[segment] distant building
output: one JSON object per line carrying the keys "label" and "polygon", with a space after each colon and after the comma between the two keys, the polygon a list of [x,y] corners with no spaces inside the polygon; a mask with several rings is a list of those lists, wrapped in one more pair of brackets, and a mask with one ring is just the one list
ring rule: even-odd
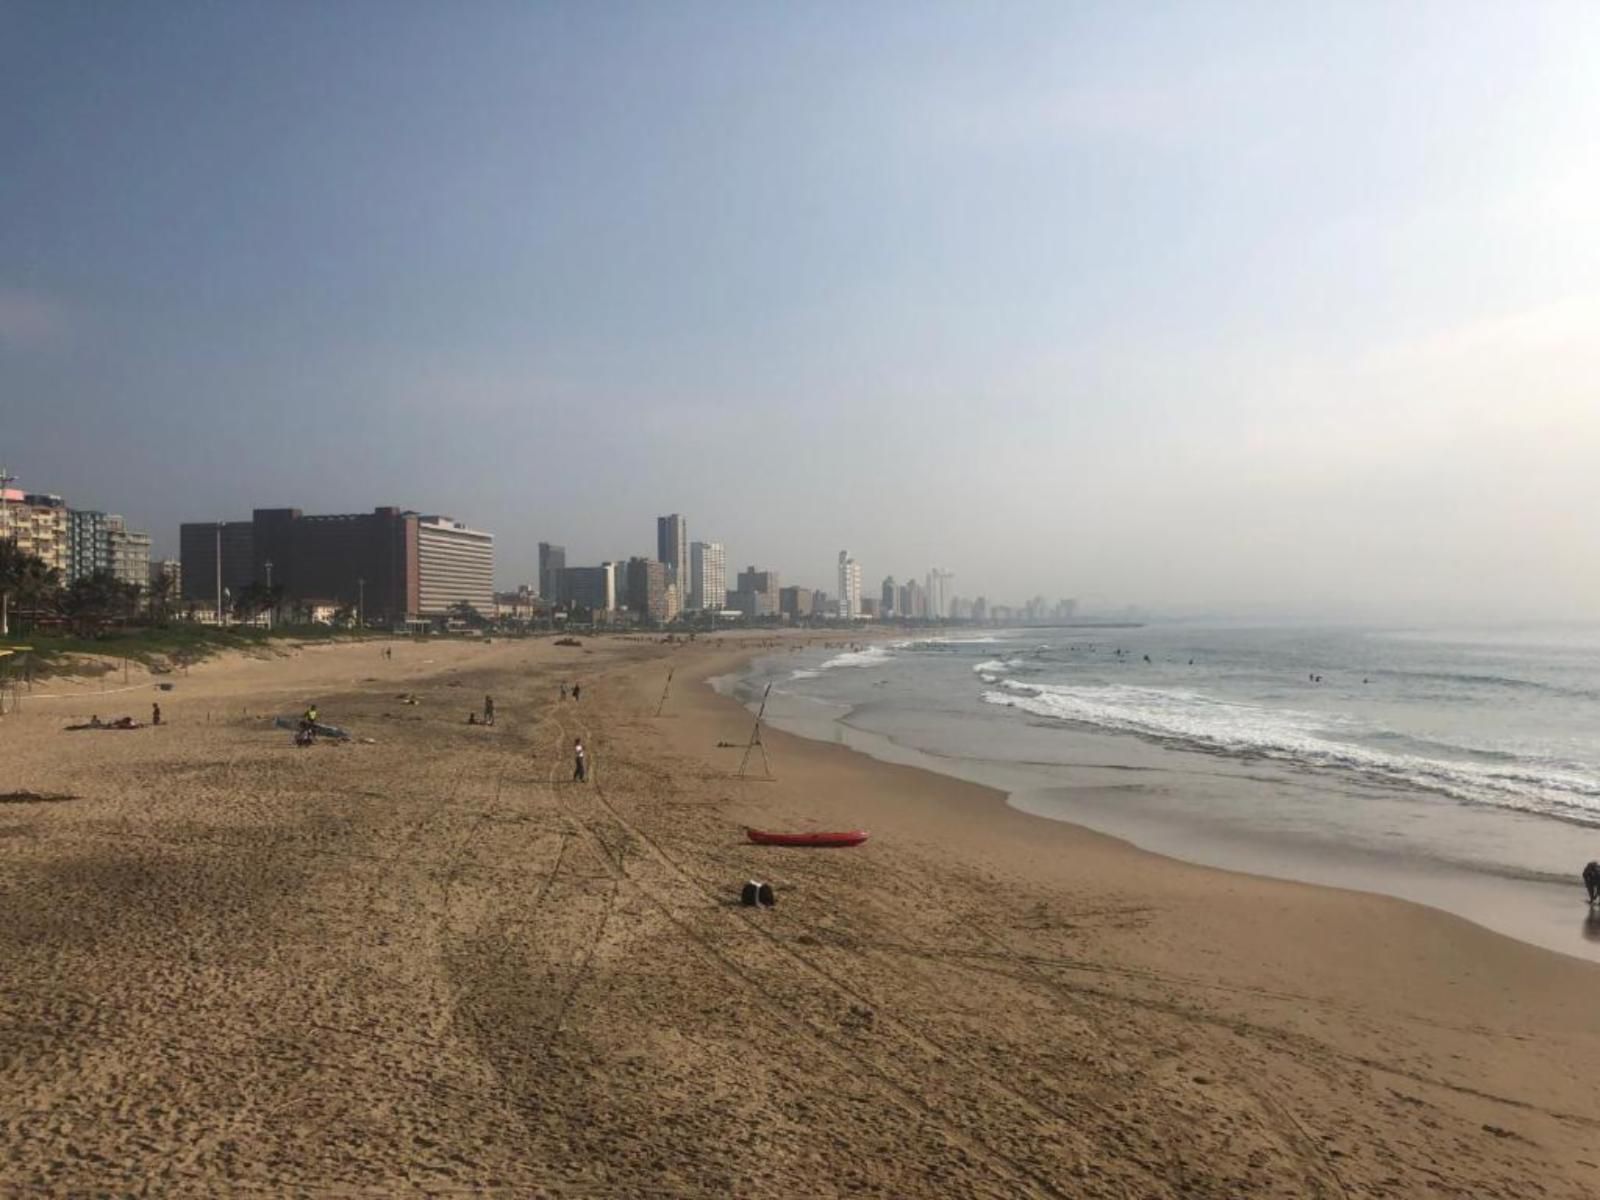
{"label": "distant building", "polygon": [[693,542],[690,548],[690,583],[688,604],[691,609],[702,610],[720,607],[727,590],[726,557],[723,544],[716,542]]}
{"label": "distant building", "polygon": [[859,615],[865,619],[874,619],[878,616],[877,600],[867,596],[860,601],[861,607]]}
{"label": "distant building", "polygon": [[100,571],[110,569],[109,545],[107,541],[106,512],[70,510],[68,514],[69,532],[68,564],[65,575],[69,581],[88,577]]}
{"label": "distant building", "polygon": [[0,489],[0,540],[12,539],[22,553],[32,555],[42,560],[46,566],[67,575],[70,568],[70,538],[69,511],[61,497],[48,494],[26,493],[13,489]]}
{"label": "distant building", "polygon": [[143,590],[148,586],[150,563],[151,538],[149,534],[128,530],[122,516],[109,514],[105,518],[106,555],[109,570],[120,582]]}
{"label": "distant building", "polygon": [[370,623],[443,616],[463,600],[485,616],[493,612],[493,536],[451,519],[381,506],[370,513],[307,516],[297,509],[257,509],[249,522],[189,522],[180,527],[181,572],[184,598],[207,610],[216,606],[219,589],[234,599],[253,583],[281,588],[284,604],[308,610],[318,606],[350,609]]}
{"label": "distant building", "polygon": [[687,521],[675,512],[665,517],[656,517],[656,560],[667,568],[667,586],[678,596],[668,605],[672,613],[668,621],[687,605],[690,592],[690,532]]}
{"label": "distant building", "polygon": [[596,613],[612,612],[618,607],[618,564],[607,562],[597,566],[563,568],[560,579],[555,582],[565,603]]}
{"label": "distant building", "polygon": [[494,592],[494,602],[493,615],[497,620],[507,620],[525,622],[533,618],[539,603],[535,587],[524,583],[511,592]]}
{"label": "distant building", "polygon": [[779,589],[779,610],[780,614],[793,620],[806,619],[813,615],[814,592],[810,589],[798,586],[790,586]]}
{"label": "distant building", "polygon": [[253,521],[185,523],[180,526],[181,597],[200,610],[214,613],[229,606],[224,594],[235,597],[254,580]]}
{"label": "distant building", "polygon": [[778,572],[758,569],[751,566],[737,576],[736,594],[750,594],[756,597],[753,611],[748,611],[739,605],[732,605],[752,616],[770,616],[778,614],[780,585]]}
{"label": "distant building", "polygon": [[469,604],[480,614],[487,616],[493,611],[494,549],[492,534],[472,529],[448,516],[417,516],[418,550],[418,615],[424,617],[446,616],[460,604]]}
{"label": "distant building", "polygon": [[539,594],[542,599],[553,605],[564,603],[569,599],[559,593],[559,581],[566,564],[566,551],[564,546],[556,545],[546,542],[540,542],[538,547],[539,559]]}
{"label": "distant building", "polygon": [[859,564],[849,556],[847,551],[840,550],[838,560],[839,614],[842,619],[854,619],[860,615],[861,591],[861,570]]}
{"label": "distant building", "polygon": [[668,619],[667,582],[667,567],[658,560],[634,557],[626,564],[626,584],[623,590],[627,608],[643,620],[662,624]]}
{"label": "distant building", "polygon": [[897,590],[895,578],[891,575],[884,579],[881,590],[880,614],[886,617],[898,611],[897,602]]}
{"label": "distant building", "polygon": [[179,560],[170,558],[151,561],[149,569],[149,583],[153,591],[162,579],[172,580],[170,596],[175,599],[181,595],[181,566]]}
{"label": "distant building", "polygon": [[[351,611],[360,621],[390,624],[423,616],[418,514],[382,506],[369,513],[308,515],[295,508],[255,509],[250,524],[250,570],[244,583],[271,584],[280,590],[286,607],[330,606]],[[492,582],[485,580],[472,602],[486,616],[492,609]],[[449,602],[439,600],[451,588],[436,586],[430,589],[431,615],[442,615]],[[184,571],[186,586],[204,593],[205,583],[193,580],[185,542]]]}
{"label": "distant building", "polygon": [[927,574],[925,611],[924,615],[930,618],[942,619],[948,616],[948,582],[955,577],[952,573],[938,568],[933,568]]}

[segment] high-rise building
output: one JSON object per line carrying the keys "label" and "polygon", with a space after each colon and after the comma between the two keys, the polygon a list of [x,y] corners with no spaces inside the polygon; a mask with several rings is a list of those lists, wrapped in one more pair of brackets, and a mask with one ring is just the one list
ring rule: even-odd
{"label": "high-rise building", "polygon": [[926,586],[926,617],[942,620],[949,615],[948,602],[949,597],[948,582],[954,578],[954,574],[936,567],[928,571]]}
{"label": "high-rise building", "polygon": [[110,567],[106,530],[107,513],[95,511],[70,510],[68,515],[69,527],[69,547],[66,577],[69,581],[87,577]]}
{"label": "high-rise building", "polygon": [[727,585],[725,548],[718,542],[693,542],[690,548],[690,573],[689,608],[697,610],[719,608],[724,604]]}
{"label": "high-rise building", "polygon": [[898,611],[897,602],[897,590],[895,578],[891,575],[884,579],[881,590],[880,615],[886,617],[894,614]]}
{"label": "high-rise building", "polygon": [[563,567],[563,578],[556,583],[562,594],[573,606],[588,609],[591,613],[614,611],[618,605],[618,563],[607,562],[595,567]]}
{"label": "high-rise building", "polygon": [[370,622],[391,622],[420,617],[442,617],[463,600],[485,616],[493,611],[493,536],[451,519],[382,507],[365,514],[304,515],[299,509],[257,509],[249,522],[184,523],[180,530],[183,596],[210,610],[224,589],[234,598],[253,583],[280,588],[285,606],[344,606]]}
{"label": "high-rise building", "polygon": [[690,587],[690,533],[688,522],[675,512],[665,517],[656,517],[656,560],[667,568],[667,587],[677,593],[677,608],[685,607]]}
{"label": "high-rise building", "polygon": [[180,527],[181,597],[202,611],[220,614],[226,612],[229,597],[238,595],[255,579],[254,562],[254,523],[250,521],[184,523]]}
{"label": "high-rise building", "polygon": [[779,589],[779,612],[792,620],[806,619],[813,615],[814,594],[811,589],[798,586],[790,586]]}
{"label": "high-rise building", "polygon": [[0,540],[14,540],[20,552],[40,558],[46,566],[67,575],[70,567],[70,538],[69,511],[60,496],[22,492],[14,489],[5,489],[0,481]]}
{"label": "high-rise building", "polygon": [[660,623],[668,619],[666,566],[657,560],[634,557],[627,562],[625,597],[627,607],[642,620]]}
{"label": "high-rise building", "polygon": [[106,557],[109,571],[121,582],[144,590],[148,585],[149,579],[151,539],[148,533],[127,530],[125,521],[120,515],[108,514],[105,518]]}
{"label": "high-rise building", "polygon": [[433,515],[416,517],[417,543],[418,615],[424,617],[446,616],[459,605],[468,604],[481,615],[489,616],[493,609],[494,551],[493,534],[473,529],[449,517]]}
{"label": "high-rise building", "polygon": [[847,551],[840,550],[838,560],[839,614],[842,619],[853,620],[860,616],[861,586],[861,570],[859,564],[849,556]]}
{"label": "high-rise building", "polygon": [[559,584],[562,571],[565,567],[565,547],[541,541],[538,546],[539,560],[539,597],[552,605],[565,602],[568,598],[559,595]]}
{"label": "high-rise building", "polygon": [[[738,574],[736,595],[747,594],[756,596],[750,616],[769,616],[778,614],[780,585],[778,572],[758,569],[751,566]],[[742,603],[734,606],[742,607]]]}

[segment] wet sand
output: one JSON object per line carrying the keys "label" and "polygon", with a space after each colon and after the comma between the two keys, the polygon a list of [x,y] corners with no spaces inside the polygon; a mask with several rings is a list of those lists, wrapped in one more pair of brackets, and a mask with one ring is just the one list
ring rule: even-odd
{"label": "wet sand", "polygon": [[[125,732],[60,732],[86,715],[148,717],[149,688],[117,705],[78,684],[0,720],[0,790],[77,795],[78,799],[0,804],[0,1191],[378,1195],[499,1189],[503,1195],[1592,1196],[1600,1174],[1600,970],[1405,902],[1188,866],[1081,829],[1017,812],[990,790],[768,731],[775,783],[735,779],[750,717],[695,680],[731,670],[746,650],[601,638],[575,651],[538,643],[369,646],[310,648],[292,658],[198,666],[160,698],[169,725]],[[741,827],[867,826],[874,837],[855,851],[751,848]],[[296,749],[266,718],[316,699],[325,718],[373,742]],[[778,907],[754,912],[735,903],[745,878],[771,880]],[[572,784],[570,744],[587,741],[596,777]],[[488,691],[496,697],[496,727],[465,725]],[[584,680],[582,704],[557,700],[559,679]]]}

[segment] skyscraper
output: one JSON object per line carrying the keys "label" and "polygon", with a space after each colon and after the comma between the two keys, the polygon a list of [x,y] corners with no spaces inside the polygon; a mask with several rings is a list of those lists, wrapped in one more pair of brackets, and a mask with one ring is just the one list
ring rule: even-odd
{"label": "skyscraper", "polygon": [[880,615],[886,617],[897,612],[897,593],[896,582],[892,574],[884,579],[881,590]]}
{"label": "skyscraper", "polygon": [[852,620],[858,618],[861,612],[861,572],[859,564],[844,550],[840,550],[838,560],[839,612],[842,619]]}
{"label": "skyscraper", "polygon": [[727,584],[725,549],[720,542],[693,542],[690,547],[689,608],[694,610],[721,609],[725,603]]}
{"label": "skyscraper", "polygon": [[678,604],[674,608],[682,608],[682,601],[690,587],[690,531],[684,518],[675,512],[665,517],[656,517],[656,561],[667,567],[667,587],[678,593]]}
{"label": "skyscraper", "polygon": [[554,604],[566,598],[560,595],[561,572],[565,569],[565,547],[540,541],[538,548],[539,554],[539,597],[547,603]]}

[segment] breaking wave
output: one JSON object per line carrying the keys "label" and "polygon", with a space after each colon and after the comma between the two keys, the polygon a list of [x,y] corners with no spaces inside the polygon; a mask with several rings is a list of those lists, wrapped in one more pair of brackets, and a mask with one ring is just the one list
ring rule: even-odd
{"label": "breaking wave", "polygon": [[1013,707],[1043,718],[1138,735],[1191,749],[1267,758],[1313,767],[1347,769],[1387,783],[1425,788],[1463,801],[1540,814],[1600,827],[1600,780],[1566,762],[1554,763],[1469,747],[1429,742],[1426,754],[1410,753],[1390,734],[1366,732],[1326,715],[1224,701],[1197,692],[1112,685],[1082,686],[1031,684],[980,671],[989,688],[982,697],[988,703]]}

